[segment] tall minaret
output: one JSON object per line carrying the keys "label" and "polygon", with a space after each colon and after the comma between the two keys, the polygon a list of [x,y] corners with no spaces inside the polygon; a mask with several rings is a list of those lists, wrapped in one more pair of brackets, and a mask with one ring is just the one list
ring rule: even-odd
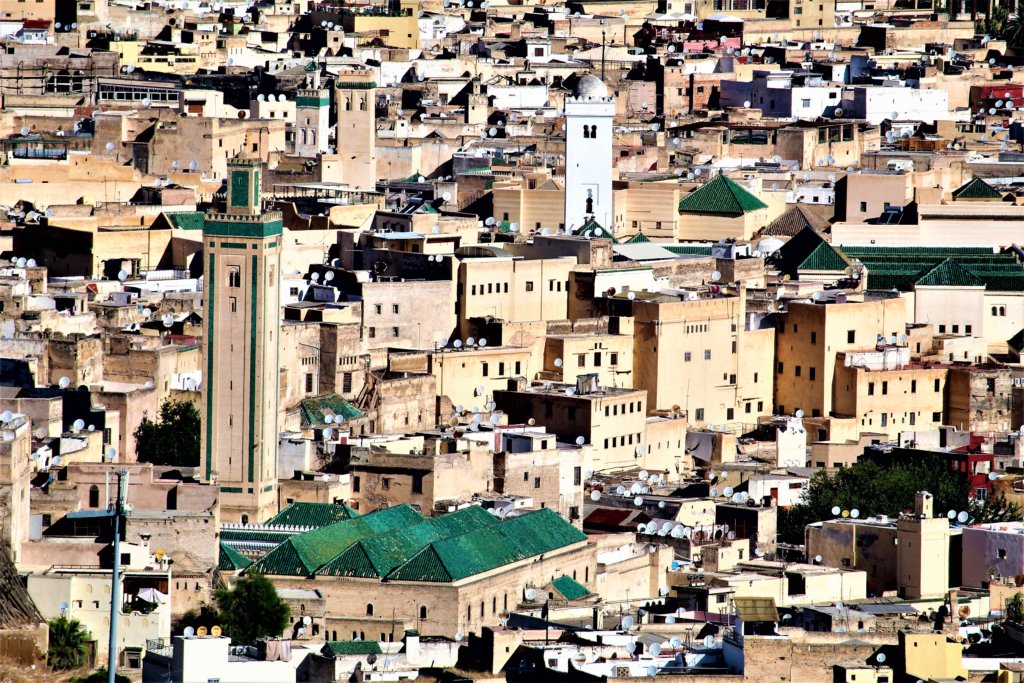
{"label": "tall minaret", "polygon": [[337,90],[335,94],[337,154],[340,166],[340,180],[356,189],[374,190],[378,179],[376,153],[376,85],[372,71],[368,69],[346,69],[337,74]]}
{"label": "tall minaret", "polygon": [[220,484],[222,521],[259,523],[276,513],[280,304],[279,285],[283,220],[280,212],[262,212],[260,194],[260,161],[236,158],[228,163],[227,205],[225,213],[209,212],[204,220],[204,380],[202,384],[202,477]]}
{"label": "tall minaret", "polygon": [[588,75],[579,80],[574,94],[565,100],[565,188],[564,229],[569,232],[577,231],[588,219],[593,219],[611,232],[613,219],[612,174],[613,121],[615,112],[615,104],[605,84],[598,78]]}
{"label": "tall minaret", "polygon": [[295,152],[298,157],[315,158],[321,153],[328,151],[330,129],[329,122],[330,104],[328,91],[320,87],[319,65],[314,62],[306,67],[310,87],[298,91],[296,103],[295,144]]}

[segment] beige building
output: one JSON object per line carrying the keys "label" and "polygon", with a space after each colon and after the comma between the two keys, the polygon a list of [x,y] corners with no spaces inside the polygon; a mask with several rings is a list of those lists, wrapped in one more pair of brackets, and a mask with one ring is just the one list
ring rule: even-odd
{"label": "beige building", "polygon": [[205,252],[204,343],[205,366],[203,382],[201,473],[204,479],[219,482],[222,494],[222,513],[226,521],[260,522],[276,513],[277,500],[278,380],[281,311],[279,286],[282,222],[280,213],[262,213],[260,197],[260,162],[235,159],[228,178],[227,212],[207,214],[203,230]]}
{"label": "beige building", "polygon": [[467,337],[458,348],[452,345],[430,352],[428,359],[428,371],[435,376],[437,394],[441,399],[441,416],[449,410],[460,413],[476,408],[487,413],[486,406],[497,391],[507,389],[510,381],[516,378],[532,378],[536,372],[531,367],[531,353],[529,349],[515,346],[480,346],[480,339],[474,339],[472,347],[466,344],[471,337]]}
{"label": "beige building", "polygon": [[482,246],[461,247],[455,254],[458,260],[456,306],[461,334],[467,333],[467,321],[471,318],[489,316],[511,322],[524,322],[542,320],[563,320],[567,317],[569,282],[569,273],[576,264],[575,258],[569,257],[530,259],[516,257],[499,246]]}
{"label": "beige building", "polygon": [[945,423],[947,367],[910,363],[910,349],[906,346],[878,344],[875,351],[848,351],[837,354],[833,384],[832,415],[855,418],[863,429],[895,439],[900,432],[935,429]]}
{"label": "beige building", "polygon": [[776,413],[793,413],[802,409],[808,417],[828,416],[833,413],[833,391],[837,354],[846,351],[856,351],[874,348],[879,334],[889,338],[903,333],[907,321],[904,301],[897,297],[854,302],[834,303],[789,303],[776,331],[775,407]]}
{"label": "beige building", "polygon": [[774,329],[748,329],[745,312],[745,291],[736,297],[697,290],[674,295],[638,292],[632,300],[620,293],[615,298],[615,308],[628,309],[634,318],[635,333],[633,349],[634,385],[648,389],[650,406],[664,410],[675,408],[685,415],[690,425],[703,426],[708,424],[755,423],[758,416],[772,412]]}

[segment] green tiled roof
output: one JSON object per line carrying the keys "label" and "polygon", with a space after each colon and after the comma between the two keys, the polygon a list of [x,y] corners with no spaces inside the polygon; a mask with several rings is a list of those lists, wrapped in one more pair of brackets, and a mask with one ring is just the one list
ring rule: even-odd
{"label": "green tiled roof", "polygon": [[321,503],[296,502],[291,504],[275,516],[266,522],[266,526],[283,526],[287,525],[319,528],[337,522],[358,517],[359,513],[344,505]]}
{"label": "green tiled roof", "polygon": [[366,641],[361,639],[360,641],[330,641],[326,642],[321,654],[327,656],[383,654],[378,642],[373,640]]}
{"label": "green tiled roof", "polygon": [[178,212],[166,214],[168,218],[175,228],[185,230],[196,230],[201,231],[204,226],[204,213],[196,211],[194,212]]}
{"label": "green tiled roof", "polygon": [[674,254],[681,255],[712,256],[712,245],[689,245],[667,244],[662,246]]}
{"label": "green tiled roof", "polygon": [[1024,271],[1012,253],[995,253],[991,248],[977,247],[888,247],[848,246],[841,250],[848,257],[857,259],[867,267],[867,284],[870,289],[910,291],[916,283],[925,286],[983,286],[990,291],[1024,291]]}
{"label": "green tiled roof", "polygon": [[294,534],[283,530],[279,531],[264,529],[221,529],[221,539],[242,542],[282,543]]}
{"label": "green tiled roof", "polygon": [[782,273],[787,274],[793,277],[798,277],[800,271],[844,271],[849,265],[847,258],[828,243],[819,233],[809,227],[802,230],[783,245],[773,256],[773,261]]}
{"label": "green tiled roof", "polygon": [[316,575],[343,576],[352,576],[368,578],[383,578],[432,542],[498,524],[497,519],[479,506],[470,506],[461,510],[440,516],[412,526],[358,541],[318,570]]}
{"label": "green tiled roof", "polygon": [[233,548],[223,543],[219,543],[219,557],[218,568],[223,571],[234,571],[244,569],[253,562]]}
{"label": "green tiled roof", "polygon": [[325,417],[330,414],[334,415],[336,421],[339,416],[345,420],[362,417],[362,413],[337,394],[326,394],[316,397],[308,398],[300,402],[301,425],[305,427],[314,426],[326,426]]}
{"label": "green tiled roof", "polygon": [[979,287],[984,286],[984,282],[949,257],[927,271],[914,281],[917,286],[963,287]]}
{"label": "green tiled roof", "polygon": [[268,575],[291,576],[309,576],[354,543],[364,538],[422,522],[424,517],[408,505],[401,505],[333,524],[298,535],[292,536],[254,563],[249,570]]}
{"label": "green tiled roof", "polygon": [[687,195],[680,200],[678,208],[680,213],[688,212],[733,215],[739,215],[749,212],[767,208],[766,204],[735,182],[724,175],[719,174],[707,183]]}
{"label": "green tiled roof", "polygon": [[1000,200],[1003,196],[979,177],[975,177],[966,183],[952,192],[952,198],[954,201],[961,200]]}
{"label": "green tiled roof", "polygon": [[650,243],[650,239],[645,235],[641,231],[624,241],[625,244]]}
{"label": "green tiled roof", "polygon": [[507,520],[496,526],[480,529],[432,543],[388,576],[388,580],[398,580],[446,583],[455,581],[586,540],[586,536],[548,507]]}
{"label": "green tiled roof", "polygon": [[591,592],[584,586],[568,576],[562,576],[555,579],[552,584],[565,599],[570,601],[581,599],[591,595]]}
{"label": "green tiled roof", "polygon": [[[616,245],[618,241],[611,232],[594,219],[590,217],[579,229],[575,230],[574,234],[580,236],[586,236],[589,238],[604,238],[611,239]],[[592,232],[592,236],[587,234]]]}

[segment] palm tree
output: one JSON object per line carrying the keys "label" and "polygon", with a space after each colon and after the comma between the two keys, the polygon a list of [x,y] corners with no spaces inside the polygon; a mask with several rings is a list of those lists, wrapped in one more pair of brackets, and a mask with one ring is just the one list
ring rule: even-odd
{"label": "palm tree", "polygon": [[1019,48],[1024,47],[1024,22],[1019,14],[1013,13],[1008,16],[1002,27],[1000,34],[1010,48]]}
{"label": "palm tree", "polygon": [[49,621],[49,647],[47,655],[48,665],[55,670],[67,670],[76,669],[84,665],[89,653],[86,643],[91,640],[91,635],[78,620],[68,618],[63,616]]}

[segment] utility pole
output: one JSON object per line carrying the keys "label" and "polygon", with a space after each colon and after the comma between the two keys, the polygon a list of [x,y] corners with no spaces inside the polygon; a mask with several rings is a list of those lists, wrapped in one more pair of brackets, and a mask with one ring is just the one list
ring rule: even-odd
{"label": "utility pole", "polygon": [[108,683],[115,683],[118,650],[117,645],[117,621],[120,599],[120,554],[119,550],[120,540],[120,523],[124,508],[124,500],[127,494],[127,484],[128,470],[123,468],[117,471],[117,492],[114,502],[108,505],[108,512],[113,518],[113,561],[111,595],[110,625],[108,651]]}

